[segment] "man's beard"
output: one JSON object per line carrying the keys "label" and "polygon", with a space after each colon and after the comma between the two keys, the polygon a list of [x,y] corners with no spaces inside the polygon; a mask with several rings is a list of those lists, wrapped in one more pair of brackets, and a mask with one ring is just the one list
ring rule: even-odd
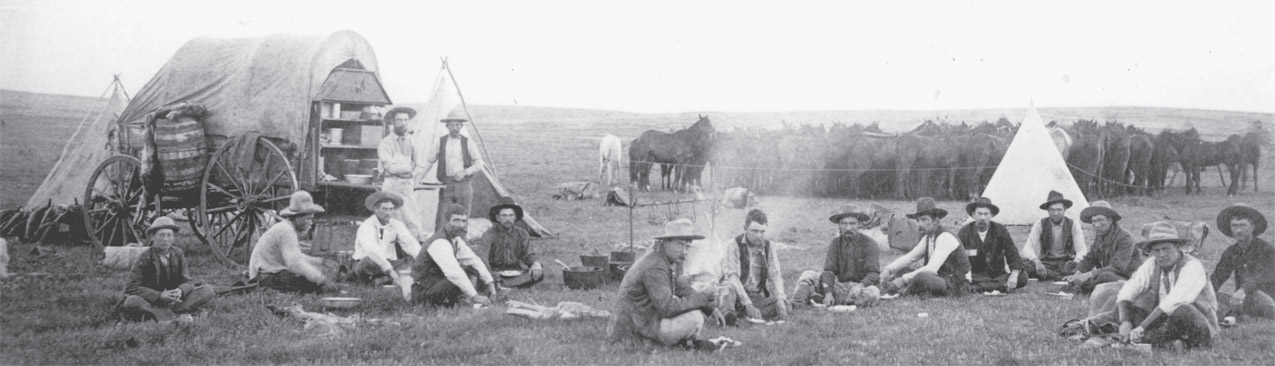
{"label": "man's beard", "polygon": [[990,224],[991,223],[987,222],[976,221],[976,229],[980,232],[984,232],[989,230]]}
{"label": "man's beard", "polygon": [[395,126],[393,130],[394,133],[398,136],[405,136],[408,130],[406,126]]}

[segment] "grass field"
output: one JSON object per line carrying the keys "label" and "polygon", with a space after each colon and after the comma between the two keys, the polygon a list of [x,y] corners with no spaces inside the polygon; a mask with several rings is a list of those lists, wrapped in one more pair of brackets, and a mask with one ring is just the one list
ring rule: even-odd
{"label": "grass field", "polygon": [[[109,307],[120,298],[126,274],[94,265],[97,256],[87,248],[59,248],[56,256],[29,256],[30,245],[10,243],[11,272],[25,274],[0,283],[0,364],[538,364],[757,364],[780,365],[833,364],[1275,364],[1275,322],[1256,322],[1225,330],[1214,348],[1182,354],[1140,354],[1110,349],[1086,350],[1052,333],[1066,320],[1085,316],[1083,299],[1061,300],[1042,294],[1054,288],[1038,284],[1004,298],[918,299],[893,299],[878,307],[840,314],[799,309],[786,325],[706,329],[709,336],[725,335],[742,341],[746,346],[710,355],[682,351],[626,349],[605,342],[605,320],[535,321],[503,315],[503,309],[432,309],[404,304],[393,289],[349,287],[351,294],[369,301],[356,314],[368,320],[341,337],[314,338],[296,320],[276,317],[264,306],[297,303],[317,311],[319,298],[264,291],[218,299],[211,312],[189,325],[117,324],[109,317]],[[610,251],[611,244],[628,241],[628,210],[601,206],[601,201],[554,201],[548,197],[557,182],[595,179],[597,140],[605,132],[629,138],[648,128],[665,129],[690,123],[696,114],[661,115],[507,107],[476,107],[476,119],[488,121],[481,131],[504,182],[557,238],[534,242],[547,265],[553,258],[576,264],[581,253]],[[72,107],[91,105],[91,99],[26,94],[15,108],[13,93],[5,91],[2,118],[2,206],[24,202],[61,148],[56,136],[82,115]],[[861,200],[767,197],[758,198],[772,217],[768,237],[784,244],[779,254],[789,291],[801,270],[821,267],[825,245],[836,228],[825,220],[830,210],[844,203],[869,204]],[[1124,226],[1134,232],[1140,225],[1161,219],[1213,221],[1219,209],[1243,201],[1268,214],[1275,212],[1275,196],[1247,191],[1236,197],[1225,197],[1214,174],[1204,176],[1205,196],[1184,196],[1177,190],[1153,197],[1125,197],[1111,202],[1125,217]],[[567,291],[555,266],[549,265],[546,280],[534,290],[509,293],[508,298],[545,304],[571,300],[610,310],[615,297],[616,284],[592,291]],[[230,284],[239,272],[215,263],[194,237],[182,236],[177,244],[187,250],[196,277],[210,283]],[[1201,131],[1229,131],[1253,115],[1212,111],[1183,111],[1162,127],[1197,118]],[[718,238],[738,235],[744,211],[725,210],[701,225],[713,224]],[[639,240],[655,235],[669,212],[638,211],[633,222]],[[1204,246],[1202,258],[1210,270],[1227,241],[1215,231]],[[1066,111],[1041,110],[1047,119],[1084,114],[1084,108]],[[941,202],[955,220],[964,218],[962,202]],[[720,127],[749,119],[709,114]],[[1172,110],[1134,108],[1147,116],[1175,116]],[[901,212],[911,210],[911,202],[878,201]],[[1273,182],[1275,168],[1265,163],[1261,181]],[[1121,120],[1154,120],[1125,112]],[[48,108],[48,102],[71,106],[65,111]],[[665,193],[642,199],[670,199]],[[1019,242],[1026,229],[1015,229]]]}

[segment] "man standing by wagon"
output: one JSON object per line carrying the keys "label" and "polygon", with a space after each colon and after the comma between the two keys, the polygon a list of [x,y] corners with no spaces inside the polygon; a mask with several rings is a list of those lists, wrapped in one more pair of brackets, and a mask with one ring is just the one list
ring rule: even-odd
{"label": "man standing by wagon", "polygon": [[1030,276],[1045,281],[1056,281],[1074,273],[1078,265],[1077,258],[1082,258],[1087,254],[1088,249],[1080,223],[1065,216],[1065,212],[1073,205],[1072,201],[1065,198],[1060,192],[1050,190],[1046,202],[1040,205],[1041,210],[1048,210],[1048,216],[1033,224],[1021,253]]}
{"label": "man standing by wagon", "polygon": [[[459,204],[469,212],[473,195],[471,177],[482,169],[484,162],[476,144],[461,134],[465,122],[469,122],[459,110],[453,110],[447,117],[440,120],[448,130],[448,134],[440,138],[438,143],[425,155],[425,162],[426,170],[437,162],[437,180],[445,185],[440,194],[439,206],[441,214],[441,208],[450,203]],[[442,227],[446,220],[440,215],[438,219],[438,226]]]}
{"label": "man standing by wagon", "polygon": [[[916,202],[916,211],[906,217],[917,220],[922,232],[922,239],[911,251],[887,265],[881,276],[887,293],[895,292],[926,296],[963,296],[969,292],[969,283],[967,279],[971,266],[964,248],[959,240],[953,235],[943,230],[940,220],[947,215],[947,211],[936,207],[935,201],[929,197],[923,197]],[[923,267],[908,273],[898,274],[911,264],[922,260]]]}
{"label": "man standing by wagon", "polygon": [[[1159,222],[1152,225],[1148,239],[1137,244],[1139,250],[1149,250],[1154,259],[1145,261],[1119,291],[1117,301],[1121,336],[1134,343],[1148,343],[1161,348],[1181,349],[1185,347],[1193,348],[1210,345],[1220,330],[1216,316],[1217,304],[1213,287],[1206,275],[1203,264],[1196,258],[1183,252],[1183,247],[1189,244],[1189,240],[1179,237],[1177,230],[1170,222]],[[1139,307],[1136,301],[1143,296],[1155,299],[1150,308]]]}
{"label": "man standing by wagon", "polygon": [[880,275],[879,252],[877,244],[870,238],[859,232],[859,226],[870,218],[855,205],[840,206],[828,219],[838,226],[839,235],[832,239],[828,247],[823,270],[819,272],[807,270],[800,274],[792,299],[793,304],[807,304],[811,299],[826,306],[855,304],[859,306],[871,306],[879,300],[880,290],[876,285]]}
{"label": "man standing by wagon", "polygon": [[1211,277],[1213,288],[1218,289],[1233,276],[1235,277],[1235,291],[1230,295],[1218,293],[1222,316],[1269,318],[1275,317],[1275,300],[1271,300],[1275,292],[1275,247],[1258,237],[1267,229],[1266,218],[1258,211],[1250,207],[1238,204],[1220,211],[1216,224],[1223,234],[1237,241],[1224,250]]}
{"label": "man standing by wagon", "polygon": [[501,286],[511,288],[530,288],[543,279],[543,267],[531,245],[531,237],[529,231],[515,224],[524,216],[523,208],[515,203],[512,198],[505,197],[489,210],[489,219],[496,223],[483,234],[481,242],[489,245],[488,264]]}
{"label": "man standing by wagon", "polygon": [[967,214],[975,220],[958,231],[958,238],[966,250],[971,267],[971,278],[974,289],[979,292],[998,291],[1005,294],[1011,290],[1023,287],[1027,284],[1027,275],[1018,251],[1008,230],[1002,225],[991,220],[1001,211],[989,198],[981,197],[966,205]]}
{"label": "man standing by wagon", "polygon": [[426,162],[428,159],[417,151],[408,135],[409,129],[407,124],[417,113],[414,109],[405,107],[394,107],[384,117],[385,123],[392,126],[394,132],[380,141],[376,152],[383,168],[383,181],[382,190],[396,193],[403,198],[403,202],[392,216],[402,222],[416,239],[423,238],[424,233],[420,211],[416,204],[414,188],[423,177],[428,167]]}
{"label": "man standing by wagon", "polygon": [[1142,264],[1143,257],[1140,251],[1135,250],[1135,241],[1131,233],[1123,229],[1120,225],[1121,216],[1105,201],[1095,201],[1081,212],[1081,222],[1093,225],[1096,237],[1093,245],[1088,252],[1081,260],[1077,269],[1078,273],[1064,277],[1068,284],[1063,290],[1064,293],[1076,293],[1087,294],[1092,293],[1095,287],[1100,284],[1125,280]]}
{"label": "man standing by wagon", "polygon": [[761,209],[752,209],[745,215],[745,233],[735,238],[732,243],[726,245],[723,266],[721,296],[718,300],[718,308],[725,314],[734,314],[735,318],[742,317],[763,320],[786,319],[788,312],[787,298],[777,253],[769,240],[765,237],[768,221],[766,214]]}

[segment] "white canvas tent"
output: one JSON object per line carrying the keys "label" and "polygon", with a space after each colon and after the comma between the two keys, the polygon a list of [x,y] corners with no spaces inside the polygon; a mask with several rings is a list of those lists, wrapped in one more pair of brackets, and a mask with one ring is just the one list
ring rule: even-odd
{"label": "white canvas tent", "polygon": [[993,201],[1001,210],[994,220],[1005,225],[1029,225],[1048,215],[1046,211],[1039,208],[1051,190],[1060,192],[1075,204],[1066,212],[1067,216],[1078,220],[1080,210],[1090,206],[1048,133],[1036,108],[1032,107],[1028,111],[1007,150],[1003,159],[982,194]]}
{"label": "white canvas tent", "polygon": [[[413,142],[417,151],[430,151],[448,131],[439,121],[455,109],[464,113],[469,121],[460,133],[478,144],[485,164],[483,170],[473,178],[473,196],[470,218],[487,217],[488,209],[497,204],[502,197],[511,197],[511,193],[499,181],[493,162],[477,129],[477,122],[469,112],[447,63],[444,59],[428,101],[423,107],[419,108],[411,127],[414,131]],[[416,191],[416,200],[422,212],[422,227],[427,232],[433,232],[439,199],[437,190]],[[532,216],[531,212],[526,212],[523,221],[533,237],[553,237],[552,233],[539,224]],[[437,184],[436,165],[425,174],[424,183]]]}
{"label": "white canvas tent", "polygon": [[[115,122],[127,107],[129,100],[117,76],[108,87],[99,101],[106,99],[105,103],[91,110],[79,124],[76,130],[64,147],[57,161],[43,182],[29,199],[25,207],[32,209],[36,207],[42,207],[51,200],[54,205],[70,204],[83,196],[86,183],[99,164],[114,154],[115,147],[107,145],[114,141],[113,137],[116,126]],[[109,100],[105,97],[109,93]]]}

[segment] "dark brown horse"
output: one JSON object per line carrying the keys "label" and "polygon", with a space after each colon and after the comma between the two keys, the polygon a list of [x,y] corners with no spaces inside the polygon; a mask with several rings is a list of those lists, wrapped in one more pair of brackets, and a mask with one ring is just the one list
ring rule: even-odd
{"label": "dark brown horse", "polygon": [[1105,138],[1096,122],[1092,120],[1079,120],[1071,126],[1070,132],[1073,138],[1073,143],[1066,160],[1082,192],[1088,197],[1096,197],[1098,191],[1105,150]]}
{"label": "dark brown horse", "polygon": [[630,181],[644,191],[650,188],[649,171],[651,164],[660,164],[669,168],[662,167],[662,189],[675,188],[671,167],[693,161],[706,161],[712,149],[712,142],[715,132],[711,122],[707,116],[700,115],[698,120],[691,127],[669,133],[648,129],[630,144]]}
{"label": "dark brown horse", "polygon": [[1132,184],[1137,187],[1128,189],[1129,193],[1144,195],[1149,195],[1152,193],[1149,183],[1149,178],[1151,171],[1151,163],[1153,156],[1155,147],[1152,137],[1144,131],[1131,125],[1128,128],[1130,147],[1130,152],[1127,167],[1127,171],[1133,175],[1133,179]]}

